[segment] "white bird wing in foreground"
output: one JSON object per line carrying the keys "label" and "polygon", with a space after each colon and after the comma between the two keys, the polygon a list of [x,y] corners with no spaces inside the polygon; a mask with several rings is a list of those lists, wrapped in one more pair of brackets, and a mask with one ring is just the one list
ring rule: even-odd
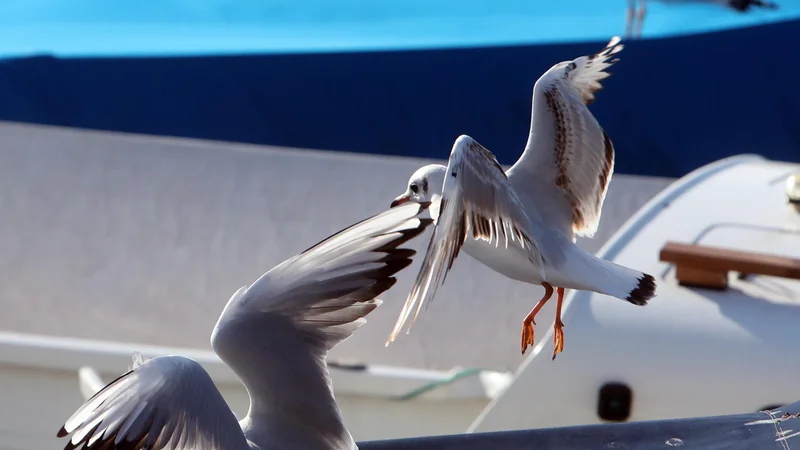
{"label": "white bird wing in foreground", "polygon": [[543,216],[561,230],[590,238],[597,230],[606,193],[614,168],[614,146],[587,106],[594,100],[596,92],[602,88],[600,81],[611,75],[605,70],[618,60],[610,58],[624,48],[616,36],[599,53],[556,64],[538,79],[534,86],[530,134],[524,152],[518,161],[508,172],[509,181],[521,195],[530,192]]}
{"label": "white bird wing in foreground", "polygon": [[394,340],[413,310],[414,314],[409,325],[409,332],[422,307],[434,297],[437,289],[444,281],[466,239],[471,238],[493,243],[497,246],[514,247],[526,253],[528,259],[544,280],[544,262],[563,260],[563,251],[540,238],[544,230],[544,225],[537,211],[533,209],[525,210],[497,160],[490,151],[468,136],[462,134],[454,143],[449,160],[442,192],[438,219],[416,280],[386,344]]}
{"label": "white bird wing in foreground", "polygon": [[249,448],[236,418],[204,369],[196,361],[178,356],[166,356],[152,359],[138,366],[110,383],[90,399],[69,418],[59,432],[59,437],[72,433],[71,439],[64,449],[87,449],[128,448],[132,449],[149,448],[180,449],[188,448],[204,450],[227,448],[236,450]]}
{"label": "white bird wing in foreground", "polygon": [[247,436],[259,437],[272,448],[355,448],[354,443],[342,424],[332,395],[325,357],[329,349],[349,336],[366,321],[364,317],[381,303],[375,298],[396,283],[395,274],[410,264],[414,250],[397,247],[423,232],[432,220],[415,217],[430,205],[409,203],[374,216],[347,228],[270,270],[249,287],[241,287],[229,300],[212,334],[212,346],[217,353],[241,378],[251,396],[251,412],[240,425],[205,370],[193,360],[178,356],[158,357],[139,364],[100,391],[75,412],[58,433],[60,437],[73,433],[66,449],[153,448],[167,449],[226,450],[251,449],[241,428],[246,428]]}

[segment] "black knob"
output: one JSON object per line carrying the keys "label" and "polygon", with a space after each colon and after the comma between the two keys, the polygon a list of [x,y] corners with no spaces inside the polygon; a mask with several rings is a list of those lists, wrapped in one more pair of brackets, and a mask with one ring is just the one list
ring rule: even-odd
{"label": "black knob", "polygon": [[603,385],[599,391],[597,413],[600,418],[607,421],[612,421],[619,422],[627,420],[631,413],[632,401],[632,391],[626,384],[615,382],[611,382]]}

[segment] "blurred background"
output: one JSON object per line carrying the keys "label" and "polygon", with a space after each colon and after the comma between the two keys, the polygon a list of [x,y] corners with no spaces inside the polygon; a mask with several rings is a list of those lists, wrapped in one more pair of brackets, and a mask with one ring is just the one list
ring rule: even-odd
{"label": "blurred background", "polygon": [[[800,400],[791,376],[800,366],[795,339],[800,318],[800,285],[790,277],[733,278],[725,290],[681,286],[672,263],[658,258],[668,240],[800,258],[799,219],[790,185],[800,160],[800,92],[795,88],[800,67],[800,0],[778,0],[778,8],[735,9],[727,2],[647,1],[645,17],[626,0],[498,1],[472,0],[197,0],[4,0],[0,11],[0,450],[60,449],[55,433],[85,398],[77,380],[81,366],[107,383],[131,366],[131,353],[188,355],[203,363],[240,417],[247,411],[247,396],[237,379],[210,351],[209,333],[231,294],[276,264],[351,223],[387,208],[419,166],[446,160],[455,137],[467,133],[493,151],[503,165],[513,165],[527,141],[533,83],[553,64],[599,51],[616,34],[626,45],[591,109],[616,146],[616,165],[597,237],[578,244],[604,257],[659,276],[659,296],[646,311],[598,294],[572,293],[565,312],[566,352],[551,362],[551,322],[541,319],[533,354],[519,355],[519,324],[541,295],[541,288],[512,281],[463,256],[414,331],[383,347],[422,258],[404,272],[364,327],[330,353],[335,392],[347,425],[357,440],[746,412]],[[611,383],[634,395],[624,403],[602,388]],[[631,17],[641,17],[641,33],[628,33]],[[410,244],[424,252],[429,233]],[[603,414],[606,403],[620,414]],[[553,317],[552,304],[539,317]]]}

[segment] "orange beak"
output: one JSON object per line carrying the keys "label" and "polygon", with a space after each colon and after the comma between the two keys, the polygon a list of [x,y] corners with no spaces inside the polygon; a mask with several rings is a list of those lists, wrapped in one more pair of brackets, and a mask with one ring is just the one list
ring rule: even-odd
{"label": "orange beak", "polygon": [[389,208],[393,208],[409,201],[410,200],[410,196],[406,195],[402,195],[393,200]]}

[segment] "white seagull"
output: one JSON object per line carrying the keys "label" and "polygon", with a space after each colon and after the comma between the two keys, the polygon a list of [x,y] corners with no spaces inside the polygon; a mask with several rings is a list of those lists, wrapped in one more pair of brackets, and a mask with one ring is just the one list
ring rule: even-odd
{"label": "white seagull", "polygon": [[534,342],[534,317],[557,287],[558,299],[554,333],[554,357],[564,349],[561,312],[564,289],[589,290],[623,299],[635,305],[645,305],[655,294],[655,281],[652,276],[599,258],[575,245],[576,236],[594,236],[614,164],[614,149],[611,141],[587,107],[601,88],[600,81],[610,75],[605,70],[618,60],[609,58],[623,48],[616,36],[597,54],[559,63],[550,68],[534,85],[530,133],[523,155],[506,173],[491,152],[467,135],[458,136],[453,146],[447,167],[435,164],[420,168],[409,179],[407,191],[392,202],[392,207],[408,202],[431,202],[430,212],[436,223],[421,269],[386,345],[393,341],[413,310],[409,332],[423,305],[433,298],[461,249],[488,267],[512,279],[544,286],[545,294],[523,321],[521,337],[522,354]]}
{"label": "white seagull", "polygon": [[206,450],[301,449],[356,449],[356,445],[343,423],[333,396],[326,360],[327,352],[367,321],[363,318],[381,303],[376,297],[396,284],[394,275],[410,264],[416,251],[398,247],[423,232],[432,220],[415,217],[429,206],[409,204],[409,208],[388,210],[345,229],[275,267],[253,283],[236,291],[227,303],[211,335],[211,345],[218,356],[240,377],[250,397],[250,407],[246,417],[238,422],[206,371],[194,360],[177,355],[134,360],[134,368],[104,387],[75,412],[58,433],[59,438],[72,434],[65,449],[183,449]]}
{"label": "white seagull", "polygon": [[[746,13],[752,8],[761,8],[775,10],[780,9],[776,3],[766,0],[655,0],[659,2],[672,5],[691,4],[714,4],[734,10],[740,13]],[[643,22],[646,13],[647,5],[647,0],[628,0],[627,16],[626,21],[626,37],[641,37]]]}

